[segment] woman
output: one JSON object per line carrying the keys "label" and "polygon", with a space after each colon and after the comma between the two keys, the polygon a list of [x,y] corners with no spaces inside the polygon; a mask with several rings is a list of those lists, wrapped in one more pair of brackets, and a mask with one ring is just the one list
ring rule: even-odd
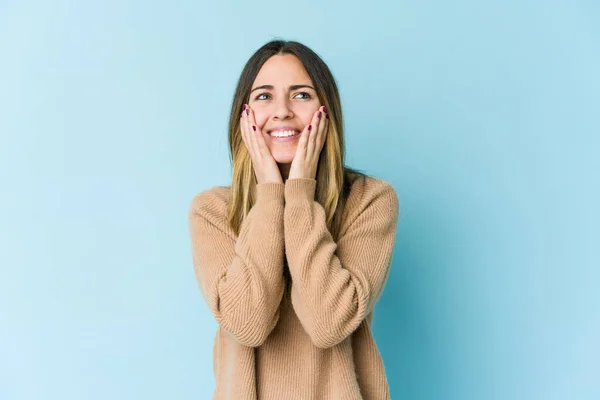
{"label": "woman", "polygon": [[265,44],[248,61],[241,74],[233,100],[229,125],[229,138],[233,175],[232,186],[215,186],[196,195],[190,207],[189,219],[195,275],[202,293],[219,325],[213,345],[213,363],[216,385],[213,399],[251,400],[337,399],[388,399],[389,391],[384,366],[371,332],[373,310],[387,279],[393,251],[399,208],[396,192],[389,183],[345,167],[341,104],[334,77],[319,55],[298,42],[277,40]]}

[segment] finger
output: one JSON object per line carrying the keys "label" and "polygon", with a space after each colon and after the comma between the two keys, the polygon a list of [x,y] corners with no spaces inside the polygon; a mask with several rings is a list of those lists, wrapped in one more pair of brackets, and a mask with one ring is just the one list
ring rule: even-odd
{"label": "finger", "polygon": [[322,114],[320,119],[319,126],[317,133],[317,137],[315,141],[316,145],[316,150],[317,154],[320,154],[323,145],[326,137],[328,125],[329,120],[324,106],[322,106],[321,109]]}
{"label": "finger", "polygon": [[246,103],[245,108],[242,112],[242,119],[244,123],[246,131],[246,136],[251,152],[254,162],[258,161],[256,157],[260,154],[258,148],[255,138],[254,132],[253,125],[249,118],[250,114],[250,108]]}
{"label": "finger", "polygon": [[304,128],[300,135],[295,155],[294,160],[298,159],[303,161],[307,153],[306,151],[308,143],[312,128],[312,122]]}
{"label": "finger", "polygon": [[243,110],[240,114],[240,119],[239,123],[241,135],[245,146],[249,154],[251,155],[251,151],[250,144],[248,140],[247,133],[246,123],[243,117],[245,113]]}
{"label": "finger", "polygon": [[318,133],[320,122],[321,119],[325,119],[320,110],[316,110],[318,111],[314,114],[311,122],[312,128],[308,136],[306,150],[307,157],[312,157],[315,150],[316,144],[316,140]]}
{"label": "finger", "polygon": [[253,137],[254,142],[258,153],[265,157],[269,156],[270,152],[264,138],[263,133],[256,122],[255,117],[254,111],[248,107],[248,118],[250,126],[252,130],[250,132]]}

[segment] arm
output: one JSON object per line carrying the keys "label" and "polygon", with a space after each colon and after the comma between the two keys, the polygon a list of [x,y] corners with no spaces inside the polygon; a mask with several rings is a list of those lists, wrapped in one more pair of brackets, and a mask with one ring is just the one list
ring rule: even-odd
{"label": "arm", "polygon": [[399,203],[396,193],[391,185],[384,183],[364,194],[359,203],[357,212],[352,214],[353,221],[343,230],[337,244],[333,239],[326,225],[324,208],[314,199],[316,184],[314,179],[301,178],[287,180],[285,190],[284,232],[286,254],[293,282],[291,295],[294,308],[302,325],[316,346],[326,348],[336,345],[352,334],[368,314],[372,312],[387,279],[392,256],[399,210]]}
{"label": "arm", "polygon": [[202,293],[218,323],[228,332],[244,345],[254,347],[261,345],[275,326],[279,317],[279,307],[284,289],[283,266],[284,259],[283,222],[284,200],[284,183],[269,182],[257,185],[257,200],[242,223],[238,238],[227,223],[225,202],[209,191],[202,192],[193,199],[189,212],[189,226],[192,244],[194,271]]}

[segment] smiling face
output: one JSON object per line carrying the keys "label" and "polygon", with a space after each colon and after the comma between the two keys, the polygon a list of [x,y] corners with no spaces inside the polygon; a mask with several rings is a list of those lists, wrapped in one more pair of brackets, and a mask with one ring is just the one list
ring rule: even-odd
{"label": "smiling face", "polygon": [[[295,156],[299,135],[311,121],[313,115],[321,105],[319,101],[311,79],[299,59],[290,54],[272,56],[262,66],[253,84],[248,104],[254,112],[256,123],[262,131],[266,143],[275,161],[280,164],[290,164]],[[272,136],[276,131],[286,130],[288,135],[292,130],[296,134],[290,137],[280,138]]]}

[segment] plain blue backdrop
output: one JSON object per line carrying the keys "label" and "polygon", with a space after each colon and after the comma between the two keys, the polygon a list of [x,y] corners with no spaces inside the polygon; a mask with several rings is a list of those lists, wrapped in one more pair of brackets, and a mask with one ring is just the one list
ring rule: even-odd
{"label": "plain blue backdrop", "polygon": [[201,190],[230,183],[226,125],[235,84],[245,62],[257,48],[274,37],[301,41],[319,53],[332,69],[340,88],[346,129],[348,165],[391,182],[399,193],[401,212],[391,274],[375,313],[374,332],[388,372],[393,399],[430,400],[600,399],[600,258],[599,253],[600,9],[599,1],[481,1],[259,2],[2,0],[0,8],[0,400],[209,399],[213,391],[212,342],[217,325],[202,298],[193,274],[187,216],[190,200]]}

